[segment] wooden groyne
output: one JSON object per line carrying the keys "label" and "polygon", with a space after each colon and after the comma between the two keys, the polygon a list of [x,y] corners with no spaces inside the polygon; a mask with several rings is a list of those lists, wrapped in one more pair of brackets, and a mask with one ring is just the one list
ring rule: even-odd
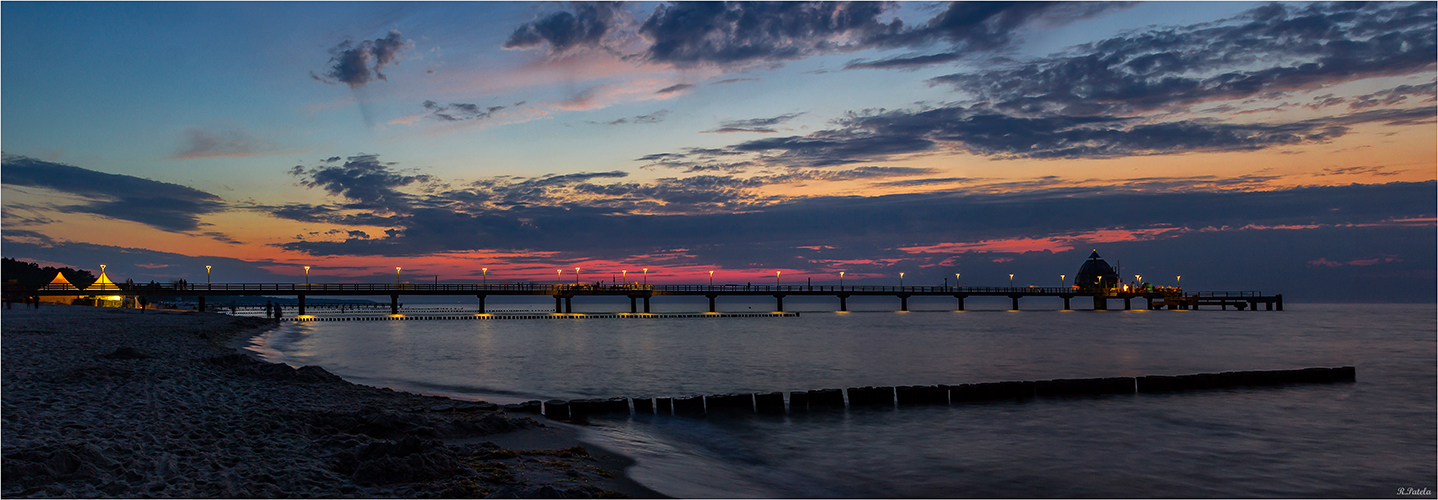
{"label": "wooden groyne", "polygon": [[1324,367],[1289,370],[1221,372],[1170,376],[1166,375],[978,383],[973,384],[887,387],[860,387],[789,392],[787,407],[783,392],[652,398],[623,398],[535,401],[503,406],[506,410],[534,413],[561,420],[582,420],[590,416],[631,414],[693,416],[724,414],[791,414],[848,408],[886,408],[927,405],[944,405],[1000,401],[1017,401],[1040,398],[1089,397],[1125,394],[1151,394],[1234,388],[1353,382],[1357,379],[1355,366],[1331,368]]}

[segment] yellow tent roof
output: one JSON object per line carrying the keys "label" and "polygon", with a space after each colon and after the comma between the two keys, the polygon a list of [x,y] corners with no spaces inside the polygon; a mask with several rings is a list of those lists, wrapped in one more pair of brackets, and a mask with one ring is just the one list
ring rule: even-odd
{"label": "yellow tent roof", "polygon": [[63,275],[63,273],[57,271],[56,277],[48,284],[42,287],[47,290],[77,290],[79,289],[69,282]]}
{"label": "yellow tent roof", "polygon": [[86,288],[87,291],[112,290],[120,290],[120,288],[113,283],[103,271],[100,276],[91,286]]}

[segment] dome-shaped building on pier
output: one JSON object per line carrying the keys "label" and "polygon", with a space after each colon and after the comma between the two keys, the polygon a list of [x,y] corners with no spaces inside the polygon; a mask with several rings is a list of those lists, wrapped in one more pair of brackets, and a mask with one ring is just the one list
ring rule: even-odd
{"label": "dome-shaped building on pier", "polygon": [[1110,289],[1120,284],[1118,272],[1098,255],[1094,249],[1088,260],[1084,262],[1075,276],[1074,284],[1083,290],[1104,289]]}

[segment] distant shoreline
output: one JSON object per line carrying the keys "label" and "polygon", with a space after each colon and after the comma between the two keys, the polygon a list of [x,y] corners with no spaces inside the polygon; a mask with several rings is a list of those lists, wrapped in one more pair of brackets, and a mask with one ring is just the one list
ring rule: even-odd
{"label": "distant shoreline", "polygon": [[3,326],[3,427],[0,432],[4,445],[3,496],[9,497],[97,496],[102,497],[404,497],[663,496],[624,477],[629,459],[578,441],[575,429],[534,417],[489,410],[478,404],[352,384],[317,367],[296,368],[263,362],[241,347],[275,326],[267,320],[211,314],[45,305],[38,309],[5,310]]}

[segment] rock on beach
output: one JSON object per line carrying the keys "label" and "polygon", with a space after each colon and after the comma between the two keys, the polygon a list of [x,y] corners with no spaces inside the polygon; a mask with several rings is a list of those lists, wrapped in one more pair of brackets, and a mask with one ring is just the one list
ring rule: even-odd
{"label": "rock on beach", "polygon": [[351,384],[317,366],[295,367],[261,361],[226,346],[230,340],[274,325],[262,319],[184,312],[139,315],[138,311],[74,306],[53,306],[35,310],[9,310],[4,313],[0,360],[0,497],[370,498],[374,497],[521,498],[626,497],[618,488],[646,497],[653,493],[620,478],[622,470],[608,470],[575,441],[556,440],[552,450],[506,450],[488,440],[513,433],[544,431],[547,425],[490,404],[458,401]]}

